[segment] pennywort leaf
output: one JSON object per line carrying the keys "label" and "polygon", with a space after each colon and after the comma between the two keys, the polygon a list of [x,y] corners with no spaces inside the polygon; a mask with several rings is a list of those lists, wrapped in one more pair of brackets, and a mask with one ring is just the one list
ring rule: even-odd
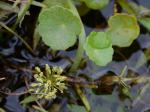
{"label": "pennywort leaf", "polygon": [[109,0],[81,0],[84,1],[87,6],[92,9],[101,9],[105,7],[109,2]]}
{"label": "pennywort leaf", "polygon": [[124,14],[117,14],[111,17],[110,18],[108,21],[109,26],[108,33],[111,38],[113,46],[114,45],[116,45],[122,47],[126,47],[131,45],[134,40],[138,37],[140,30],[136,19],[135,16]]}
{"label": "pennywort leaf", "polygon": [[[98,33],[97,32],[93,32],[91,33],[89,39],[90,37],[90,41],[89,42],[92,47],[99,49],[108,48],[106,47],[110,46],[111,42],[110,39],[106,38],[105,37],[106,37],[106,33],[102,32]],[[100,37],[104,37],[104,38],[100,38]],[[101,44],[100,45],[100,43],[101,43]]]}
{"label": "pennywort leaf", "polygon": [[57,50],[65,50],[75,44],[77,37],[80,34],[82,25],[81,24],[80,20],[74,12],[71,6],[71,2],[68,1],[70,0],[47,0],[44,2],[48,8],[44,8],[41,12],[38,19],[39,21],[38,30],[41,37],[45,44],[52,48],[52,49]]}
{"label": "pennywort leaf", "polygon": [[44,4],[49,8],[56,6],[56,5],[59,6],[69,9],[70,7],[68,3],[69,0],[44,0],[43,4]]}
{"label": "pennywort leaf", "polygon": [[86,42],[84,46],[84,48],[86,52],[86,53],[90,59],[96,63],[97,65],[104,66],[109,63],[112,59],[113,53],[114,52],[112,46],[111,42],[106,33],[104,32],[91,32],[89,36],[87,37]]}

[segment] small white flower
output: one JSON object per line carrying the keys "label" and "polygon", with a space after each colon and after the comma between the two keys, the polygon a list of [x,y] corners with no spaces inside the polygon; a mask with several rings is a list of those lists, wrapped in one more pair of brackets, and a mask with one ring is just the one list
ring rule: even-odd
{"label": "small white flower", "polygon": [[59,90],[62,94],[64,90],[64,89],[68,88],[65,86],[65,82],[64,82],[66,79],[66,77],[61,75],[63,71],[64,70],[60,67],[54,67],[51,69],[46,63],[45,67],[45,71],[43,72],[41,71],[39,67],[35,67],[36,74],[34,75],[35,81],[35,82],[30,85],[30,87],[29,91],[33,94],[34,94],[39,98],[52,99],[56,98],[56,94]]}

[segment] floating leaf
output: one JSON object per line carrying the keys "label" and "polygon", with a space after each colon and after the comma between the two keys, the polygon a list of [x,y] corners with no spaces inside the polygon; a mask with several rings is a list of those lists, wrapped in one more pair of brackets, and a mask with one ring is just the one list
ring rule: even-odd
{"label": "floating leaf", "polygon": [[81,31],[81,26],[80,21],[69,9],[61,7],[62,6],[56,6],[49,8],[42,11],[39,16],[39,25],[38,27],[39,33],[42,37],[42,39],[45,43],[46,44],[52,48],[52,49],[57,50],[64,50],[70,47],[75,44],[77,37],[77,35],[79,35]]}
{"label": "floating leaf", "polygon": [[112,59],[113,51],[112,44],[111,46],[110,41],[105,32],[91,32],[89,36],[88,36],[84,47],[86,52],[86,53],[92,61],[94,61],[97,65],[104,66],[109,63]]}
{"label": "floating leaf", "polygon": [[105,7],[109,2],[109,0],[83,0],[88,7],[92,9],[100,9]]}
{"label": "floating leaf", "polygon": [[113,16],[109,19],[108,23],[109,25],[108,33],[112,40],[112,44],[115,45],[122,47],[127,47],[131,45],[134,40],[138,37],[140,30],[139,31],[139,26],[135,17],[135,16],[124,14],[117,14]]}

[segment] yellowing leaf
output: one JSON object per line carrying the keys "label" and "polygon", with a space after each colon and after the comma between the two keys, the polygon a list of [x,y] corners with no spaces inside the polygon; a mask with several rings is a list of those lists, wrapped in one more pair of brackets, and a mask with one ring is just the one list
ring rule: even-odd
{"label": "yellowing leaf", "polygon": [[117,14],[111,17],[110,18],[108,21],[109,26],[108,33],[112,41],[112,44],[115,45],[122,47],[127,47],[131,45],[134,40],[138,37],[140,31],[139,26],[135,17],[135,16],[124,14]]}

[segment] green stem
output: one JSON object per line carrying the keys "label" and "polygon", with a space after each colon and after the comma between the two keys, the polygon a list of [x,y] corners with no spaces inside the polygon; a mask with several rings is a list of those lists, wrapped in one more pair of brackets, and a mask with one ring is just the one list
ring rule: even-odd
{"label": "green stem", "polygon": [[125,66],[121,72],[120,77],[122,77],[123,78],[125,74],[125,73],[127,70],[127,65],[125,65]]}
{"label": "green stem", "polygon": [[21,40],[22,42],[28,49],[33,55],[34,53],[32,49],[26,41],[16,33],[11,29],[4,24],[5,23],[0,22],[0,26],[1,26],[7,30]]}
{"label": "green stem", "polygon": [[79,19],[80,21],[81,26],[82,24],[81,32],[79,36],[79,40],[78,49],[77,50],[75,59],[71,67],[70,72],[72,72],[77,71],[75,70],[79,67],[82,57],[83,57],[84,49],[83,47],[85,42],[86,36],[83,23],[82,22],[79,15],[77,10],[73,4],[71,0],[68,0],[68,1],[70,5],[70,7],[74,12]]}
{"label": "green stem", "polygon": [[13,31],[16,27],[26,14],[26,13],[28,10],[33,1],[34,0],[28,0],[26,4],[22,7],[18,14],[18,17],[14,25],[13,26]]}
{"label": "green stem", "polygon": [[97,82],[91,82],[93,81],[89,82],[90,81],[86,82],[81,80],[83,79],[77,78],[73,77],[75,78],[71,77],[68,76],[65,80],[66,82],[70,84],[77,85],[80,87],[85,88],[92,88],[90,89],[94,88],[98,88]]}
{"label": "green stem", "polygon": [[76,87],[77,93],[82,101],[85,107],[87,112],[90,112],[90,106],[88,101],[86,97],[82,91],[81,90],[79,86],[78,85],[74,86]]}
{"label": "green stem", "polygon": [[20,0],[16,0],[15,2],[14,0],[13,8],[14,8],[22,1]]}
{"label": "green stem", "polygon": [[136,13],[132,7],[131,7],[127,1],[123,0],[116,0],[119,5],[125,10],[129,13],[132,14],[136,15]]}
{"label": "green stem", "polygon": [[79,43],[76,55],[75,59],[72,66],[71,67],[70,72],[74,72],[76,70],[80,64],[84,51],[83,44],[84,46],[85,41],[85,37],[86,37],[84,32],[82,32],[79,36]]}
{"label": "green stem", "polygon": [[46,5],[42,3],[38,2],[34,0],[32,3],[32,5],[34,5],[42,8],[46,8]]}

